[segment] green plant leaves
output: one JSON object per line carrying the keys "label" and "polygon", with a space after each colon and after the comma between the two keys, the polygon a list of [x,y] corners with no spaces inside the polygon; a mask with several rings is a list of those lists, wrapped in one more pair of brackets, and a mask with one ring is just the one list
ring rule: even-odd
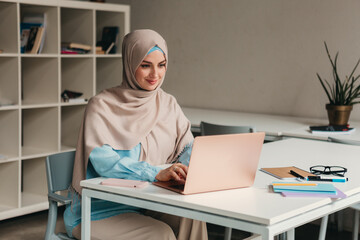
{"label": "green plant leaves", "polygon": [[360,101],[355,101],[360,98],[360,86],[357,81],[360,77],[360,75],[353,76],[357,68],[360,63],[360,58],[356,63],[349,77],[346,76],[344,81],[341,80],[338,74],[337,64],[338,58],[338,51],[336,54],[334,60],[332,60],[330,53],[327,46],[326,42],[324,42],[326,51],[332,67],[333,82],[331,85],[326,79],[322,79],[317,72],[317,76],[329,100],[329,103],[335,105],[352,105],[360,103]]}

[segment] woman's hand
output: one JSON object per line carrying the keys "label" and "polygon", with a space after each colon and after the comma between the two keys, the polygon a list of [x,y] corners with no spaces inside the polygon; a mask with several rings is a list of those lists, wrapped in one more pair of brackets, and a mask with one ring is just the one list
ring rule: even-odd
{"label": "woman's hand", "polygon": [[187,166],[180,163],[176,163],[171,166],[165,169],[159,171],[155,178],[159,181],[165,181],[174,180],[182,182],[185,182],[186,177],[188,169],[188,167]]}

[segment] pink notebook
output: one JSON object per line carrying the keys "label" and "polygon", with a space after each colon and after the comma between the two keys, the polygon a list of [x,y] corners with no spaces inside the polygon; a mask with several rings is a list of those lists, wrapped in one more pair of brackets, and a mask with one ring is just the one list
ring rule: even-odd
{"label": "pink notebook", "polygon": [[147,186],[148,184],[148,182],[144,181],[131,180],[123,179],[111,178],[109,178],[104,180],[100,183],[103,185],[115,186],[122,187],[139,188],[143,188]]}
{"label": "pink notebook", "polygon": [[181,185],[176,182],[154,182],[155,185],[183,194],[190,194],[231,189],[249,187],[254,183],[261,151],[265,135],[262,131],[255,133],[230,134],[224,135],[200,136],[195,138],[194,142],[186,181],[185,185]]}

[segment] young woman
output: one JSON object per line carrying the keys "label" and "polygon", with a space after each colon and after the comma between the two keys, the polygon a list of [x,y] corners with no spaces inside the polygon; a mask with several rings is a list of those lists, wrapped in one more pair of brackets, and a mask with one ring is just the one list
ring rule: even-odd
{"label": "young woman", "polygon": [[[159,34],[151,30],[137,30],[125,36],[122,47],[123,61],[123,80],[121,85],[116,87],[105,90],[90,100],[87,106],[80,132],[75,161],[72,186],[74,190],[74,203],[65,210],[64,217],[65,225],[69,235],[80,239],[81,207],[78,197],[81,193],[80,180],[102,176],[106,177],[150,181],[165,181],[173,179],[183,181],[186,177],[193,136],[190,130],[190,123],[183,113],[175,98],[161,89],[167,68],[168,58],[166,42]],[[207,239],[206,223],[155,212],[101,200],[92,199],[92,213],[91,234],[93,239],[142,239],[146,240],[177,239]],[[172,164],[168,168],[162,169],[157,165]]]}

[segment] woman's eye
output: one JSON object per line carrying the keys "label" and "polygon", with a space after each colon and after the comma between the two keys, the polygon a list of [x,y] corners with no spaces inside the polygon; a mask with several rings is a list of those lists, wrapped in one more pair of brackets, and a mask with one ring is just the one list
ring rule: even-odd
{"label": "woman's eye", "polygon": [[164,63],[158,65],[161,67],[165,67],[167,65]]}
{"label": "woman's eye", "polygon": [[141,64],[141,67],[144,68],[149,68],[151,66],[148,64]]}

